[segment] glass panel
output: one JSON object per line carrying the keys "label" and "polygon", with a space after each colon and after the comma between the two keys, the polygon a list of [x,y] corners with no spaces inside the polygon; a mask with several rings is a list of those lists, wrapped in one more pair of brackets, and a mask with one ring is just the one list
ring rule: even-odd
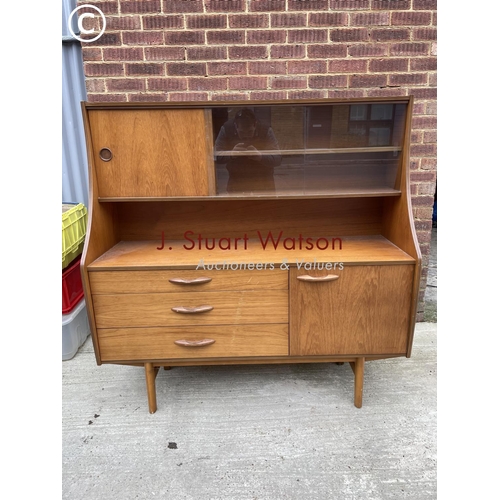
{"label": "glass panel", "polygon": [[400,160],[407,104],[367,104],[295,105],[287,105],[213,108],[212,114],[216,171],[217,194],[230,196],[249,195],[290,195],[371,192],[385,194],[393,192]]}
{"label": "glass panel", "polygon": [[351,105],[350,110],[350,120],[365,120],[367,119],[367,115],[368,105]]}
{"label": "glass panel", "polygon": [[393,104],[371,104],[371,114],[370,116],[371,120],[391,120],[393,115]]}
{"label": "glass panel", "polygon": [[369,146],[384,146],[389,145],[390,141],[391,129],[388,127],[371,127],[369,133]]}

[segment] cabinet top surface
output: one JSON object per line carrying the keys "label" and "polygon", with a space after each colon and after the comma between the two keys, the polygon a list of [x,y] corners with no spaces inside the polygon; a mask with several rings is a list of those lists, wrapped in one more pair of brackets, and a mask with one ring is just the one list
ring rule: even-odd
{"label": "cabinet top surface", "polygon": [[361,103],[407,103],[411,102],[413,96],[400,96],[398,97],[372,97],[349,98],[297,99],[275,100],[213,101],[180,101],[158,102],[108,102],[104,103],[83,101],[82,104],[89,109],[142,109],[165,108],[211,108],[231,106],[231,107],[252,106],[287,105],[299,106],[304,105],[316,105]]}
{"label": "cabinet top surface", "polygon": [[246,234],[242,234],[240,238],[205,238],[195,234],[187,240],[162,240],[160,234],[157,241],[121,241],[87,267],[90,271],[111,270],[170,269],[194,269],[214,265],[225,265],[271,264],[278,269],[284,263],[292,267],[298,267],[307,263],[316,263],[373,264],[411,264],[416,261],[383,236],[358,236],[327,238],[318,238],[299,235],[293,238],[284,239],[277,234],[266,234],[254,239],[245,238]]}

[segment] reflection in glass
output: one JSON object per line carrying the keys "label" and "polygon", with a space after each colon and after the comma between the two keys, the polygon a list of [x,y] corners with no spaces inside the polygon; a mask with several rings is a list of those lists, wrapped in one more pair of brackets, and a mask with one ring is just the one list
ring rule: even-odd
{"label": "reflection in glass", "polygon": [[365,192],[369,195],[378,193],[393,194],[398,168],[400,164],[407,105],[403,103],[366,103],[345,103],[296,105],[254,105],[250,108],[214,107],[212,113],[215,148],[217,194],[234,196],[253,194],[257,196],[270,194],[285,195],[328,195],[333,192],[340,193]]}
{"label": "reflection in glass", "polygon": [[367,118],[367,113],[368,105],[364,104],[362,105],[351,105],[350,108],[350,119],[351,121],[358,120],[366,120]]}
{"label": "reflection in glass", "polygon": [[371,120],[392,120],[393,114],[393,104],[372,104],[371,107],[371,117],[370,115]]}
{"label": "reflection in glass", "polygon": [[369,146],[385,146],[390,144],[390,139],[391,129],[388,127],[371,127],[369,133]]}
{"label": "reflection in glass", "polygon": [[225,164],[229,177],[227,181],[227,192],[265,191],[270,192],[275,192],[274,168],[282,163],[279,145],[272,128],[258,120],[252,110],[248,108],[243,108],[236,113],[233,119],[225,122],[220,129],[215,144],[216,163]]}

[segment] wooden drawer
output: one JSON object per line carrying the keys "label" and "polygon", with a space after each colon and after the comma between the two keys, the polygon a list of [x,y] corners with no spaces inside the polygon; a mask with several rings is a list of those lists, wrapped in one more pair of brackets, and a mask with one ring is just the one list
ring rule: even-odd
{"label": "wooden drawer", "polygon": [[[93,304],[97,328],[170,326],[195,325],[249,324],[254,323],[288,323],[288,290],[262,290],[260,291],[204,292],[190,293],[170,293],[93,295]],[[214,309],[205,312],[189,313],[173,312],[172,307],[198,308],[201,306],[210,306]]]}
{"label": "wooden drawer", "polygon": [[[280,270],[223,270],[219,271],[187,270],[157,270],[155,271],[98,271],[89,273],[92,294],[145,293],[170,292],[193,292],[217,290],[257,290],[288,289],[288,273]],[[172,282],[169,280],[186,280],[187,283],[177,282]],[[203,280],[197,282],[192,280]]]}
{"label": "wooden drawer", "polygon": [[[287,356],[289,347],[288,338],[288,324],[266,324],[262,325],[234,325],[194,327],[144,328],[99,329],[98,334],[102,361],[135,361],[173,359],[186,359],[232,357],[278,356]],[[209,345],[194,347],[187,347],[175,344],[178,340],[199,341],[205,339],[210,339],[216,341]]]}

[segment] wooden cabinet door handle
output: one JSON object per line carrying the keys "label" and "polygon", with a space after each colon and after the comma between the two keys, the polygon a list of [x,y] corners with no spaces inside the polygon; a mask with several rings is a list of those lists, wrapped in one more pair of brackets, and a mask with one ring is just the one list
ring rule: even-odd
{"label": "wooden cabinet door handle", "polygon": [[188,340],[178,340],[174,341],[175,344],[186,347],[200,347],[213,344],[216,341],[213,339],[203,339],[201,340],[192,341]]}
{"label": "wooden cabinet door handle", "polygon": [[112,152],[109,148],[105,147],[99,151],[99,156],[102,161],[106,162],[110,161],[113,157],[113,153]]}
{"label": "wooden cabinet door handle", "polygon": [[208,312],[212,310],[213,310],[213,306],[205,305],[202,306],[192,307],[177,306],[179,307],[172,307],[171,310],[177,313],[186,314],[192,314]]}
{"label": "wooden cabinet door handle", "polygon": [[334,275],[328,274],[330,275],[322,276],[315,276],[303,275],[297,276],[297,279],[301,281],[312,282],[323,282],[334,281],[340,278],[339,277],[338,275]]}
{"label": "wooden cabinet door handle", "polygon": [[207,283],[213,280],[209,277],[199,277],[197,278],[190,279],[180,278],[175,278],[169,279],[169,283],[170,282],[175,284],[190,285],[200,284]]}

